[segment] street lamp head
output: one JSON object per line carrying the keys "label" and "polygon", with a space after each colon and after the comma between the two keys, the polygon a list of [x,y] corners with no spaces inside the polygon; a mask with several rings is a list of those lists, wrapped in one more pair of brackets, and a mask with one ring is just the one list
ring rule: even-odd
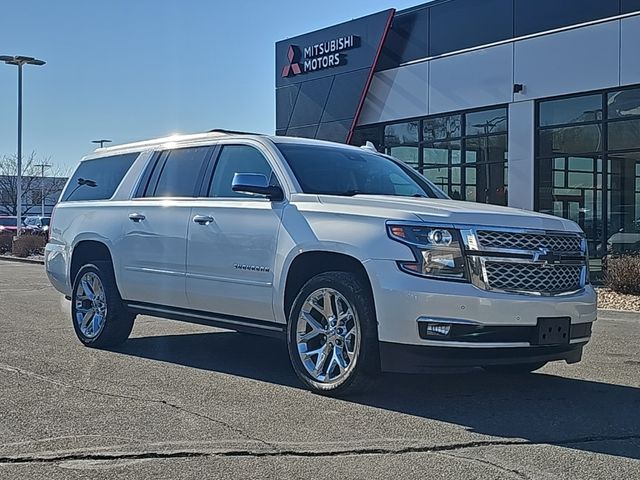
{"label": "street lamp head", "polygon": [[0,61],[10,65],[15,65],[19,66],[28,64],[29,65],[41,66],[46,64],[46,62],[42,60],[27,56],[12,56],[2,55],[0,57]]}

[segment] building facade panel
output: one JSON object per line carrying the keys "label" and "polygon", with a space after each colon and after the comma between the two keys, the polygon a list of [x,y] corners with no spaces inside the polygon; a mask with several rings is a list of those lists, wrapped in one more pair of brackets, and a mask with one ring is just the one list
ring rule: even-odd
{"label": "building facade panel", "polygon": [[532,180],[534,176],[535,128],[535,101],[526,101],[524,102],[512,103],[509,107],[509,161],[508,180],[510,188],[509,206],[530,210],[534,210],[534,184]]}
{"label": "building facade panel", "polygon": [[428,96],[429,62],[423,62],[417,64],[376,73],[371,84],[359,121],[360,125],[385,122],[427,115],[429,111]]}
{"label": "building facade panel", "polygon": [[630,13],[640,11],[640,0],[621,0],[621,13]]}
{"label": "building facade panel", "polygon": [[515,96],[515,100],[526,100],[568,94],[578,91],[587,91],[618,86],[620,66],[619,55],[620,23],[618,20],[581,28],[538,37],[517,42],[515,46],[515,56],[514,83],[523,84],[524,90]]}
{"label": "building facade panel", "polygon": [[513,89],[513,48],[512,44],[507,44],[433,60],[430,62],[429,91],[429,110],[430,114],[474,108],[511,102]]}
{"label": "building facade panel", "polygon": [[395,16],[384,45],[377,66],[377,70],[382,70],[395,68],[404,63],[419,59],[429,57],[429,25],[430,7],[427,5],[406,12],[398,12]]}
{"label": "building facade panel", "polygon": [[458,0],[434,4],[430,9],[429,42],[429,55],[433,56],[508,39],[513,37],[513,0]]}
{"label": "building facade panel", "polygon": [[587,22],[603,18],[613,17],[620,13],[620,0],[564,0],[560,1],[554,0],[515,0],[515,36],[517,37]]}
{"label": "building facade panel", "polygon": [[640,57],[639,53],[640,41],[640,16],[635,16],[621,20],[621,53],[620,51],[621,64],[620,79],[621,85],[631,85],[640,83]]}

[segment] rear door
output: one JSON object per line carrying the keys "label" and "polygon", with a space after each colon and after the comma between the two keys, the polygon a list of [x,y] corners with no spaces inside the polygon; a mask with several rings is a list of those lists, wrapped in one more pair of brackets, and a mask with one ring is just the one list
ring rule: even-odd
{"label": "rear door", "polygon": [[197,199],[192,209],[188,230],[189,241],[187,253],[187,294],[192,309],[214,313],[265,321],[274,321],[272,301],[273,295],[273,271],[278,231],[285,201],[273,202],[262,196],[234,192],[231,187],[234,173],[262,173],[276,185],[278,181],[264,151],[257,146],[238,144],[224,144],[216,154],[213,173],[202,193],[206,198]]}
{"label": "rear door", "polygon": [[120,286],[122,295],[126,300],[158,305],[187,308],[188,304],[185,293],[187,232],[190,219],[192,202],[199,191],[212,148],[207,146],[166,150],[156,154],[144,174],[133,201],[125,213],[123,234],[118,250],[121,259]]}

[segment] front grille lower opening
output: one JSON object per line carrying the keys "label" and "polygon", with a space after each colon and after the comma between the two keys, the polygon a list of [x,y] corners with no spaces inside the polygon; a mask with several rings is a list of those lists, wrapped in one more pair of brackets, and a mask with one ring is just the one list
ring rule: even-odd
{"label": "front grille lower opening", "polygon": [[582,267],[578,265],[558,265],[550,266],[527,264],[509,263],[487,262],[485,266],[489,288],[510,291],[519,291],[537,293],[554,294],[575,291],[581,289]]}

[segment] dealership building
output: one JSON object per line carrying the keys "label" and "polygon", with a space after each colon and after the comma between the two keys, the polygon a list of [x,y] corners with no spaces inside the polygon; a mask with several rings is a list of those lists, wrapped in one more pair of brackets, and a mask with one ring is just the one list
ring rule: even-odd
{"label": "dealership building", "polygon": [[455,199],[506,205],[553,214],[577,221],[586,232],[592,257],[602,257],[619,238],[640,244],[640,192],[640,0],[437,0],[402,11],[388,10],[276,43],[276,134],[333,140],[361,146],[369,140],[379,149],[416,168]]}

